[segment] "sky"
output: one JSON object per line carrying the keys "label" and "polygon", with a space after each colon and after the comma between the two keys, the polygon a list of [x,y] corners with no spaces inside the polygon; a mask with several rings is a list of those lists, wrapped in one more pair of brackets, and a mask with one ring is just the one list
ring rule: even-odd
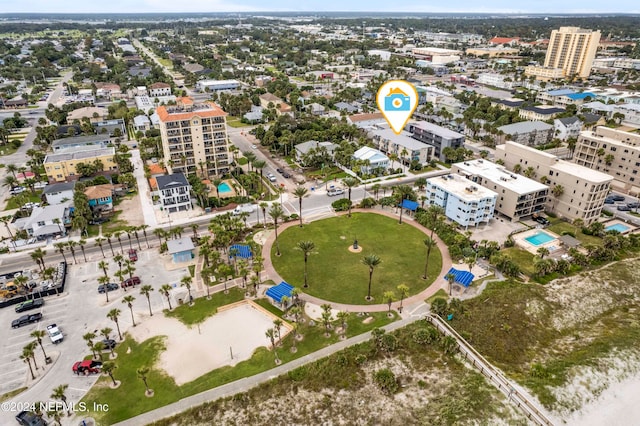
{"label": "sky", "polygon": [[640,13],[640,5],[638,0],[614,0],[610,1],[594,0],[531,0],[527,1],[501,0],[480,1],[476,0],[456,0],[452,2],[429,0],[262,0],[191,0],[184,1],[168,0],[111,0],[107,1],[85,0],[0,0],[0,13],[106,13],[217,12],[286,11],[300,12],[305,11],[359,11],[461,13],[540,13],[544,14],[571,13]]}

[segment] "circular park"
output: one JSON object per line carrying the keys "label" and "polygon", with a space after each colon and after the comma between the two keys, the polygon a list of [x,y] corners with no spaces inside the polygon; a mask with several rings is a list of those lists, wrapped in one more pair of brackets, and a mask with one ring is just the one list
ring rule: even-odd
{"label": "circular park", "polygon": [[[345,215],[317,221],[302,226],[291,226],[279,233],[277,240],[272,246],[270,255],[274,268],[285,281],[312,296],[332,302],[361,305],[387,303],[383,296],[387,292],[392,291],[397,301],[403,296],[397,286],[404,285],[408,288],[405,297],[419,293],[428,287],[439,276],[442,265],[442,256],[437,246],[433,244],[427,263],[427,247],[424,240],[430,236],[410,224],[399,224],[398,220],[379,214],[358,212],[349,217]],[[367,299],[371,272],[371,300]],[[423,279],[425,267],[428,267],[427,279]],[[305,252],[306,256],[306,277],[307,284],[305,288]]]}

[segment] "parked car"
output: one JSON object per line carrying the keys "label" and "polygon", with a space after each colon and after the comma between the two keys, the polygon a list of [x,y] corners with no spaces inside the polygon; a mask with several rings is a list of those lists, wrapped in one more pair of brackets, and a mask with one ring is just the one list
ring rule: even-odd
{"label": "parked car", "polygon": [[34,314],[24,315],[15,320],[13,320],[11,324],[12,328],[17,328],[36,322],[40,321],[42,319],[42,315],[41,313],[38,313]]}
{"label": "parked car", "polygon": [[268,172],[267,177],[270,182],[276,182],[277,179],[276,178],[273,174],[269,173]]}
{"label": "parked car", "polygon": [[284,170],[280,168],[277,168],[276,171],[281,174],[285,173],[284,172]]}
{"label": "parked car", "polygon": [[113,339],[103,339],[101,342],[104,346],[105,349],[110,350],[116,347],[116,341]]}
{"label": "parked car", "polygon": [[9,194],[11,195],[15,195],[23,193],[25,190],[26,192],[26,188],[21,186],[17,186],[11,189],[10,188]]}
{"label": "parked car", "polygon": [[99,225],[103,223],[107,222],[110,220],[107,218],[94,218],[89,221],[90,226],[91,225]]}
{"label": "parked car", "polygon": [[32,412],[28,411],[22,411],[15,416],[16,419],[19,424],[25,426],[46,426],[47,422],[41,417]]}
{"label": "parked car", "polygon": [[282,173],[282,176],[285,178],[291,178],[291,175],[287,172],[286,171]]}
{"label": "parked car", "polygon": [[640,208],[640,202],[630,202],[632,203],[627,203],[627,205],[628,207],[633,209]]}
{"label": "parked car", "polygon": [[124,280],[121,284],[122,288],[124,288],[134,286],[141,283],[141,281],[139,277],[137,276],[133,276],[132,278],[128,278]]}
{"label": "parked car", "polygon": [[625,197],[621,195],[615,194],[610,194],[606,197],[611,199],[614,201],[624,201],[625,199]]}
{"label": "parked car", "polygon": [[619,205],[618,207],[617,205],[617,210],[620,211],[631,211],[631,208],[626,205]]}
{"label": "parked car", "polygon": [[25,301],[19,304],[15,307],[15,312],[18,313],[38,308],[42,307],[44,304],[44,300],[42,299],[33,299]]}
{"label": "parked car", "polygon": [[64,336],[60,330],[55,323],[47,326],[47,331],[52,342],[52,343],[56,344],[62,342],[64,338]]}
{"label": "parked car", "polygon": [[72,370],[75,374],[79,375],[83,374],[84,375],[100,373],[101,368],[102,366],[102,362],[93,360],[86,360],[84,361],[80,361],[73,364]]}
{"label": "parked car", "polygon": [[540,224],[545,225],[549,225],[550,223],[550,222],[547,218],[540,216],[534,216],[533,219]]}
{"label": "parked car", "polygon": [[114,283],[106,283],[108,284],[99,285],[98,287],[98,291],[100,294],[104,294],[107,291],[113,291],[118,289],[119,288],[118,284]]}
{"label": "parked car", "polygon": [[138,260],[137,251],[136,249],[130,249],[128,252],[129,260],[133,261],[134,262]]}
{"label": "parked car", "polygon": [[615,202],[616,201],[611,198],[607,197],[606,199],[605,197],[604,204],[614,204]]}
{"label": "parked car", "polygon": [[335,196],[344,194],[345,191],[343,189],[339,188],[334,188],[327,191],[327,193],[328,196]]}

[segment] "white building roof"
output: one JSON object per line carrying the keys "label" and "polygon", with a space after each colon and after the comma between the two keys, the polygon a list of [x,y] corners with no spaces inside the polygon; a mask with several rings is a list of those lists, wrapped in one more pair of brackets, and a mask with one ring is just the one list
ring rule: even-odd
{"label": "white building roof", "polygon": [[193,243],[191,237],[182,237],[184,238],[169,240],[167,242],[167,249],[169,254],[173,254],[191,250],[195,248]]}
{"label": "white building roof", "polygon": [[455,166],[465,174],[479,176],[487,180],[495,183],[511,191],[522,195],[543,190],[549,187],[532,179],[511,172],[504,167],[486,160],[479,159],[470,161],[455,163]]}
{"label": "white building roof", "polygon": [[365,146],[357,150],[353,155],[353,157],[359,160],[369,160],[372,164],[377,163],[383,161],[389,161],[388,157],[378,150],[370,147]]}
{"label": "white building roof", "polygon": [[458,174],[452,174],[427,179],[427,182],[432,185],[440,188],[462,200],[470,202],[478,201],[489,198],[497,198],[497,193],[474,182]]}
{"label": "white building roof", "polygon": [[499,127],[498,130],[504,131],[502,132],[508,135],[528,133],[535,131],[545,131],[549,130],[553,128],[553,126],[543,122],[539,121],[525,121],[523,122],[519,122]]}
{"label": "white building roof", "polygon": [[372,135],[379,136],[383,140],[387,140],[391,141],[396,144],[404,147],[410,150],[418,150],[430,148],[430,146],[415,139],[411,137],[411,135],[409,132],[403,131],[399,135],[390,129],[379,129],[377,130],[373,130],[370,132]]}

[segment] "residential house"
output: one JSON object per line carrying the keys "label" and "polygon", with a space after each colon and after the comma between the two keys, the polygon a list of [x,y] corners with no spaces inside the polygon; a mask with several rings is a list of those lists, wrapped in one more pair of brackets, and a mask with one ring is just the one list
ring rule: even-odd
{"label": "residential house", "polygon": [[52,149],[54,153],[69,148],[84,149],[84,147],[99,148],[106,148],[111,142],[110,137],[105,135],[87,135],[83,136],[68,137],[54,140],[52,143]]}
{"label": "residential house", "polygon": [[133,123],[133,127],[135,131],[140,131],[144,132],[151,129],[151,122],[149,118],[145,115],[139,115],[134,117]]}
{"label": "residential house", "polygon": [[90,186],[85,189],[84,194],[88,197],[89,206],[94,213],[102,213],[111,212],[113,209],[113,194],[114,190],[112,184],[103,184],[101,185]]}
{"label": "residential house", "polygon": [[30,237],[34,237],[41,240],[66,234],[66,227],[71,226],[72,206],[72,201],[64,203],[33,208],[30,217],[15,226],[22,230],[25,230]]}
{"label": "residential house", "polygon": [[152,84],[148,88],[148,97],[153,98],[164,96],[171,96],[171,87],[169,84],[162,82],[157,82]]}
{"label": "residential house", "polygon": [[363,174],[373,174],[377,172],[385,172],[390,166],[390,160],[385,154],[378,150],[367,146],[365,146],[355,151],[352,157],[356,162],[360,162],[360,169]]}
{"label": "residential house", "polygon": [[447,218],[465,227],[478,225],[482,223],[488,223],[493,217],[498,194],[458,174],[450,174],[427,179],[426,194],[428,204],[442,207]]}
{"label": "residential house", "polygon": [[282,99],[270,93],[267,93],[259,96],[260,104],[263,108],[268,108],[271,103],[276,111],[277,115],[282,115],[286,114],[292,116],[293,116],[293,112],[290,105],[284,103]]}
{"label": "residential house", "polygon": [[545,121],[553,119],[557,115],[566,111],[562,108],[548,105],[541,105],[539,106],[525,106],[520,108],[519,112],[519,116],[525,120],[540,121]]}
{"label": "residential house", "polygon": [[565,141],[569,138],[577,138],[582,130],[582,121],[576,116],[571,117],[567,117],[554,120],[555,137],[561,140]]}
{"label": "residential house", "polygon": [[326,156],[333,159],[335,149],[339,146],[329,141],[321,142],[313,140],[305,142],[295,145],[295,153],[296,161],[302,164],[305,164],[305,158],[309,155],[324,155],[326,152]]}
{"label": "residential house", "polygon": [[314,115],[319,116],[324,114],[325,112],[325,108],[323,105],[316,103],[312,103],[307,106],[307,108],[312,115]]}
{"label": "residential house", "polygon": [[123,98],[123,94],[119,85],[113,83],[95,82],[96,90],[96,96],[110,99],[111,100]]}
{"label": "residential house", "polygon": [[464,135],[446,128],[424,121],[417,122],[409,123],[409,131],[414,139],[434,147],[434,151],[433,155],[441,161],[446,161],[446,157],[443,152],[446,147],[456,149],[463,146],[465,139]]}
{"label": "residential house", "polygon": [[67,182],[55,183],[47,185],[44,189],[42,195],[46,202],[50,205],[54,205],[61,204],[73,199],[76,181]]}
{"label": "residential house", "polygon": [[168,175],[158,176],[155,178],[158,186],[158,191],[160,198],[160,203],[162,208],[170,213],[181,211],[191,210],[192,208],[190,193],[190,186],[184,174],[182,173],[175,173]]}
{"label": "residential house", "polygon": [[334,106],[336,110],[340,111],[344,111],[349,114],[354,113],[358,111],[358,108],[354,106],[351,104],[344,102],[339,102],[334,105]]}
{"label": "residential house", "polygon": [[120,136],[126,136],[126,131],[125,124],[123,119],[112,119],[93,123],[93,126],[97,134],[104,134],[112,136],[117,136],[118,132]]}
{"label": "residential house", "polygon": [[252,105],[251,110],[243,115],[243,118],[249,122],[252,123],[262,122],[263,118],[263,107],[254,105]]}
{"label": "residential house", "polygon": [[363,129],[371,127],[377,124],[383,124],[387,122],[382,113],[363,113],[351,115],[347,117],[347,123],[355,125],[359,128]]}
{"label": "residential house", "polygon": [[101,122],[107,119],[108,115],[108,111],[106,108],[94,107],[83,107],[74,110],[68,113],[67,118],[67,123],[72,123],[76,120],[81,122],[84,117],[88,118],[91,123],[96,123]]}
{"label": "residential house", "polygon": [[503,133],[497,136],[496,137],[496,143],[503,143],[508,140],[529,146],[536,146],[546,144],[550,142],[554,136],[554,127],[546,123],[539,121],[523,121],[499,127],[496,129]]}

